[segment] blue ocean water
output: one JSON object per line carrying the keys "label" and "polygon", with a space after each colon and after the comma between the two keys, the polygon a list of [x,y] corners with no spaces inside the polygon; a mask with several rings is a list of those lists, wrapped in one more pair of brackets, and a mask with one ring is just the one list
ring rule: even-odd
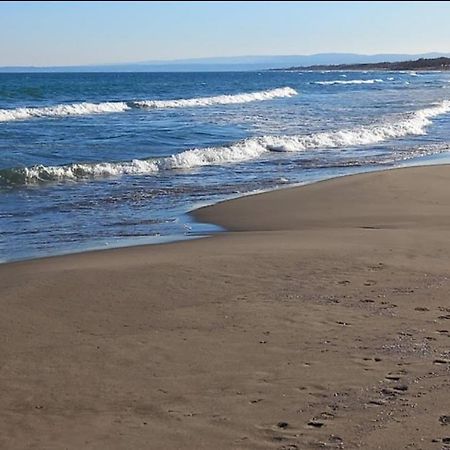
{"label": "blue ocean water", "polygon": [[268,72],[231,73],[164,73],[0,74],[0,262],[94,249],[187,238],[218,231],[217,227],[193,223],[186,213],[195,207],[256,191],[277,188],[339,175],[404,165],[447,161],[450,154],[450,73],[380,72]]}

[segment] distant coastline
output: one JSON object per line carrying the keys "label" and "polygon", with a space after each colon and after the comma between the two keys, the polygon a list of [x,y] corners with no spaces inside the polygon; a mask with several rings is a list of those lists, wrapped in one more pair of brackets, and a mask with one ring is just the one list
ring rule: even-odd
{"label": "distant coastline", "polygon": [[416,60],[393,62],[365,63],[355,64],[316,65],[291,67],[283,69],[272,69],[272,71],[303,71],[307,70],[316,71],[330,70],[335,71],[359,71],[363,70],[394,71],[450,71],[450,58],[446,57],[440,57],[436,58],[420,58]]}
{"label": "distant coastline", "polygon": [[127,63],[97,64],[89,65],[59,66],[0,66],[0,73],[88,73],[95,72],[99,73],[118,72],[199,72],[250,71],[285,70],[289,67],[293,70],[303,70],[313,67],[318,71],[322,67],[345,65],[358,66],[362,64],[372,65],[390,63],[401,61],[410,61],[419,59],[432,60],[442,58],[450,59],[450,54],[433,52],[418,54],[378,54],[370,55],[347,53],[325,53],[309,55],[270,55],[248,56],[220,57],[181,59],[162,61],[158,60]]}

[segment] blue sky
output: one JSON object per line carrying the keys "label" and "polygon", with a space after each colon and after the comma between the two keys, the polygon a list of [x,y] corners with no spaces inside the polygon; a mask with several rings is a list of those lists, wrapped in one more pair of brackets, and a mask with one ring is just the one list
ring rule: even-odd
{"label": "blue sky", "polygon": [[69,65],[160,60],[216,56],[309,54],[325,52],[394,53],[450,52],[450,2],[0,2],[0,65]]}

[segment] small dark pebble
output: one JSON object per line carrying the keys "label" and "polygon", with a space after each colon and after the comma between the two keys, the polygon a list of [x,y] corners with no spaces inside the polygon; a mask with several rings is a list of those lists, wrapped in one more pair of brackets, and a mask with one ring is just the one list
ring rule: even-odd
{"label": "small dark pebble", "polygon": [[446,444],[450,444],[450,437],[444,437],[446,438],[442,438],[442,443]]}
{"label": "small dark pebble", "polygon": [[279,422],[278,421],[277,426],[280,428],[285,429],[290,425],[286,422],[281,422],[283,421]]}
{"label": "small dark pebble", "polygon": [[443,415],[439,417],[439,421],[442,425],[446,425],[450,424],[450,415]]}
{"label": "small dark pebble", "polygon": [[425,307],[416,307],[415,310],[417,311],[426,312],[424,311],[429,311],[429,309]]}

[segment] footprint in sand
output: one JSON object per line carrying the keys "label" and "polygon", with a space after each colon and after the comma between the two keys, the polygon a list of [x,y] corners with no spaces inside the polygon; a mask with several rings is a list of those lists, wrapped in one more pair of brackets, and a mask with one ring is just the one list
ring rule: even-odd
{"label": "footprint in sand", "polygon": [[393,374],[389,374],[385,376],[385,379],[389,381],[399,381],[401,377],[399,375]]}
{"label": "footprint in sand", "polygon": [[368,403],[369,406],[382,406],[386,404],[386,401],[381,399],[373,399],[375,400],[370,400]]}
{"label": "footprint in sand", "polygon": [[307,423],[307,424],[309,427],[316,428],[320,428],[324,426],[325,424],[324,422],[315,420],[312,420]]}
{"label": "footprint in sand", "polygon": [[450,443],[450,437],[445,437],[441,439],[431,439],[433,440],[430,442],[437,443],[441,442],[446,446],[442,447],[442,450],[448,449],[447,445],[449,445]]}
{"label": "footprint in sand", "polygon": [[440,358],[436,359],[432,362],[435,364],[443,365],[450,364],[450,359],[447,359]]}
{"label": "footprint in sand", "polygon": [[329,443],[330,442],[334,444],[338,444],[340,449],[341,448],[342,448],[343,443],[343,439],[341,437],[334,435],[330,435],[329,439]]}
{"label": "footprint in sand", "polygon": [[405,384],[400,384],[392,387],[396,391],[401,392],[405,392],[409,389],[407,385]]}
{"label": "footprint in sand", "polygon": [[326,420],[331,420],[335,418],[334,414],[324,411],[326,412],[321,412],[318,417],[313,418],[315,419],[319,419],[318,418]]}
{"label": "footprint in sand", "polygon": [[373,303],[376,301],[372,299],[361,299],[360,302],[365,303]]}
{"label": "footprint in sand", "polygon": [[331,420],[335,418],[334,414],[333,414],[329,412],[326,411],[322,412],[318,415],[312,418],[306,425],[312,428],[321,428],[326,425],[325,424],[327,420]]}
{"label": "footprint in sand", "polygon": [[382,390],[381,388],[381,393],[386,396],[391,397],[395,397],[397,393],[396,391],[395,391],[391,388],[383,388]]}
{"label": "footprint in sand", "polygon": [[363,360],[366,361],[373,361],[378,362],[382,361],[382,359],[378,357],[371,358],[369,357],[364,357]]}
{"label": "footprint in sand", "polygon": [[450,314],[446,314],[448,315],[444,315],[438,316],[438,319],[443,320],[450,320]]}

